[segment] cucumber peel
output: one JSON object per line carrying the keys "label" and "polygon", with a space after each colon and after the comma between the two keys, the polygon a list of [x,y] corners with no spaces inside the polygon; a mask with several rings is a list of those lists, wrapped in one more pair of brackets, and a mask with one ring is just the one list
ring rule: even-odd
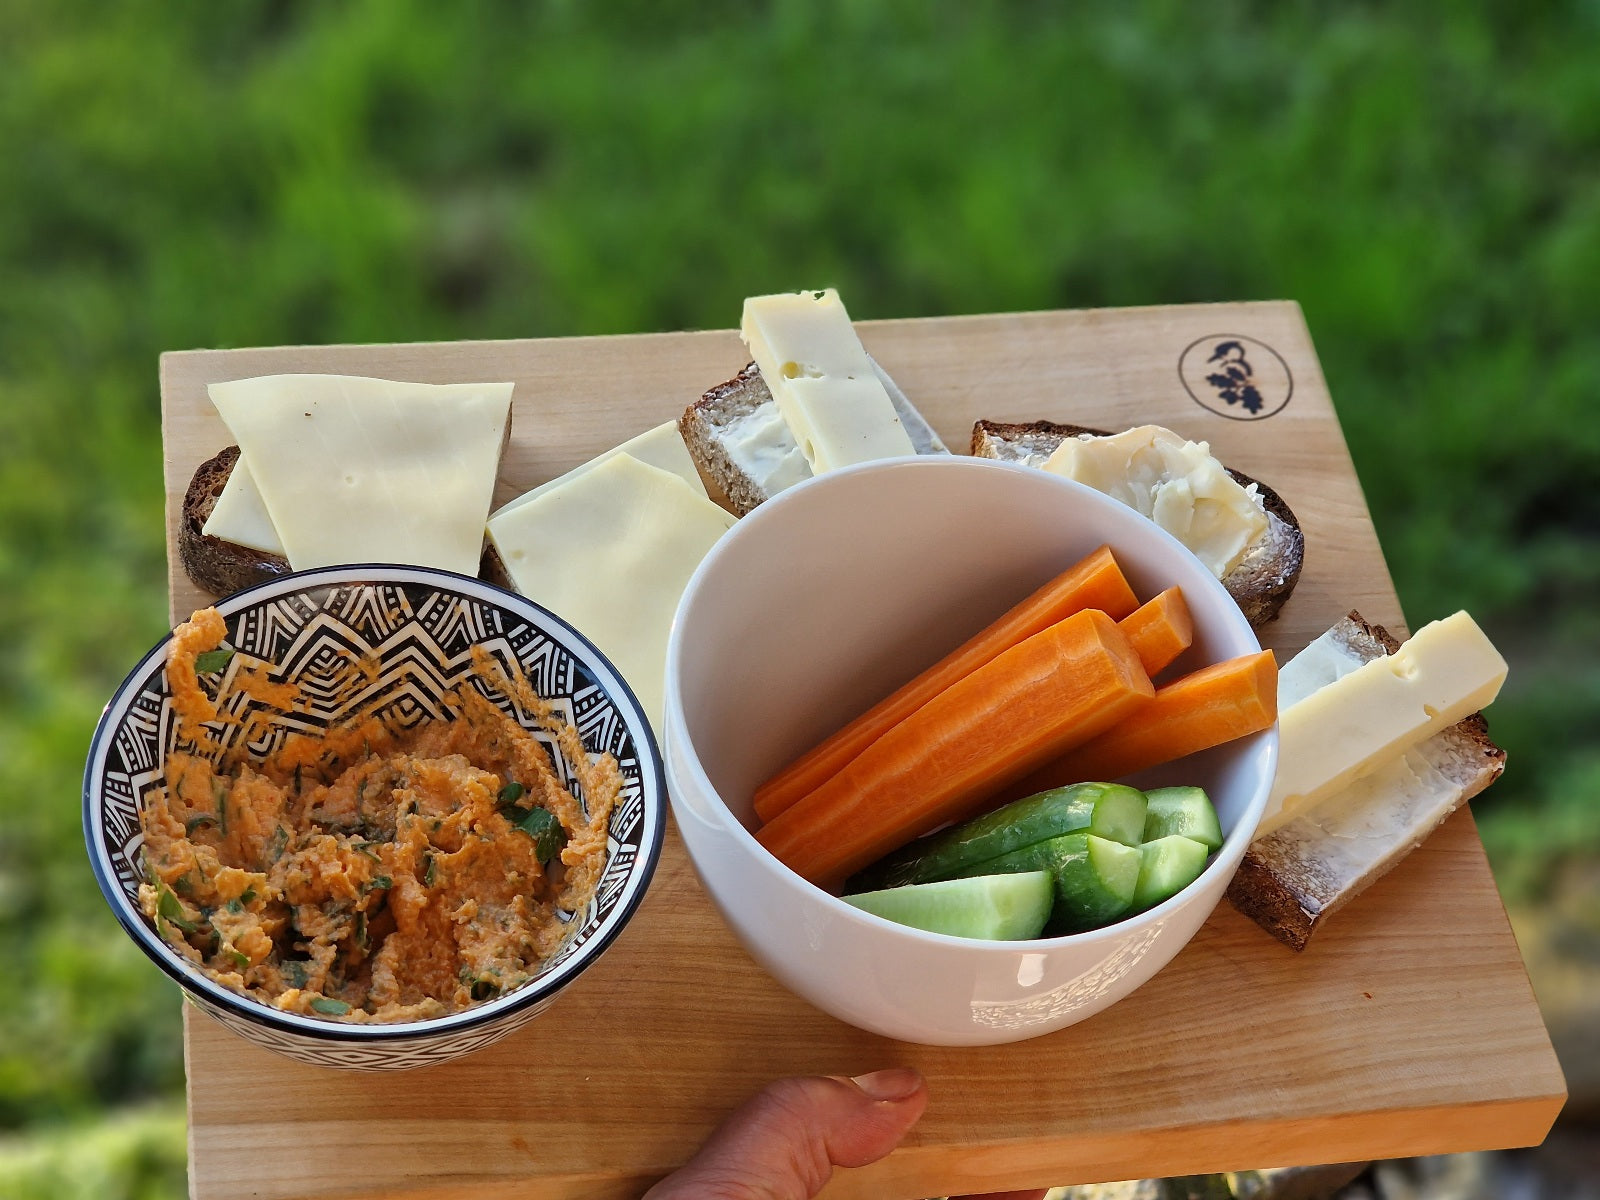
{"label": "cucumber peel", "polygon": [[1087,833],[1074,833],[1034,844],[979,865],[972,871],[1049,871],[1055,883],[1055,900],[1046,932],[1052,934],[1084,931],[1112,922],[1128,912],[1137,882],[1141,856],[1139,849]]}
{"label": "cucumber peel", "polygon": [[1025,940],[1039,937],[1052,911],[1053,885],[1051,874],[1042,871],[981,876],[898,887],[841,897],[848,904],[891,921],[931,932],[985,940]]}
{"label": "cucumber peel", "polygon": [[1020,799],[962,824],[916,840],[856,876],[850,883],[857,890],[872,890],[982,874],[979,865],[1062,835],[1084,832],[1132,846],[1140,845],[1147,818],[1144,794],[1127,785],[1091,782],[1052,789]]}

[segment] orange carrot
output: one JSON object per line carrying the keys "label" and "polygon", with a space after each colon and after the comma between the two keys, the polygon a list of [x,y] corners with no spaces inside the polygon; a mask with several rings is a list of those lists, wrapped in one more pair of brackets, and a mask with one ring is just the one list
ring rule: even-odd
{"label": "orange carrot", "polygon": [[1022,779],[1007,794],[1026,795],[1070,782],[1111,780],[1224,743],[1269,727],[1277,716],[1277,667],[1271,651],[1261,651],[1207,666],[1156,690],[1154,700],[1114,727]]}
{"label": "orange carrot", "polygon": [[1191,615],[1180,588],[1175,587],[1164,591],[1118,623],[1139,656],[1148,675],[1153,678],[1192,644],[1194,631]]}
{"label": "orange carrot", "polygon": [[1135,652],[1110,617],[1097,610],[1082,610],[1012,647],[949,687],[882,735],[836,775],[760,829],[756,837],[775,856],[806,879],[828,887],[913,838],[949,821],[973,816],[998,789],[1119,722],[1150,701],[1155,692]]}
{"label": "orange carrot", "polygon": [[1102,546],[1028,597],[968,641],[762,784],[753,796],[755,813],[767,822],[832,777],[885,732],[946,689],[998,655],[1075,612],[1085,609],[1101,609],[1117,620],[1133,612],[1138,603],[1108,547]]}

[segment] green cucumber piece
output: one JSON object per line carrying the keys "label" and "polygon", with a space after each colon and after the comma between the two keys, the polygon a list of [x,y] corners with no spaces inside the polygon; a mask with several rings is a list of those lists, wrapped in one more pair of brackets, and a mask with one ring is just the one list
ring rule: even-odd
{"label": "green cucumber piece", "polygon": [[950,880],[893,888],[841,897],[846,903],[889,920],[926,931],[985,940],[1024,940],[1038,937],[1052,911],[1053,881],[1048,872],[1036,871]]}
{"label": "green cucumber piece", "polygon": [[1138,876],[1141,857],[1139,849],[1083,832],[1052,838],[971,867],[970,873],[1049,870],[1055,882],[1055,901],[1046,930],[1048,934],[1078,932],[1110,923],[1129,911]]}
{"label": "green cucumber piece", "polygon": [[1215,810],[1204,790],[1194,786],[1177,786],[1149,790],[1146,794],[1148,806],[1141,842],[1152,842],[1171,835],[1181,835],[1201,843],[1211,850],[1221,848],[1223,837]]}
{"label": "green cucumber piece", "polygon": [[916,840],[860,873],[850,881],[851,890],[864,891],[980,874],[974,866],[1033,844],[1074,832],[1087,832],[1132,846],[1140,844],[1146,820],[1144,793],[1122,784],[1082,783],[1038,793],[1011,803],[962,824]]}
{"label": "green cucumber piece", "polygon": [[1173,834],[1145,843],[1140,849],[1141,862],[1131,905],[1132,911],[1138,912],[1154,906],[1176,894],[1195,880],[1204,870],[1209,852],[1204,844],[1189,837]]}

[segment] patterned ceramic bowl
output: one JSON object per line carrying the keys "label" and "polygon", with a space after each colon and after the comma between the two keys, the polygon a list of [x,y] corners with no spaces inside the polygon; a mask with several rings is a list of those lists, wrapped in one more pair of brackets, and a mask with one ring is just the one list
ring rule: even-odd
{"label": "patterned ceramic bowl", "polygon": [[[552,749],[557,776],[573,788],[572,774],[551,739],[473,671],[472,649],[479,646],[504,665],[516,661],[531,687],[577,730],[590,755],[610,751],[622,770],[622,789],[608,823],[607,861],[593,900],[582,911],[559,915],[577,926],[533,980],[481,1005],[433,1019],[386,1024],[352,1024],[283,1012],[212,980],[168,946],[138,905],[138,888],[143,876],[140,807],[163,782],[163,762],[178,738],[178,722],[164,671],[170,636],[142,659],[109,702],[91,742],[84,784],[84,827],[89,856],[101,890],[123,927],[149,956],[181,985],[191,1001],[252,1042],[312,1064],[373,1070],[431,1065],[488,1045],[530,1021],[609,945],[640,903],[660,854],[666,806],[662,766],[648,720],[631,690],[607,660],[573,627],[531,602],[486,583],[437,569],[363,564],[297,573],[237,593],[216,605],[227,623],[227,643],[237,651],[230,670],[256,659],[277,665],[271,676],[298,682],[305,700],[290,715],[263,709],[264,724],[219,726],[221,741],[248,735],[250,754],[267,754],[291,733],[327,728],[358,707],[402,728],[439,714],[439,697],[461,685],[475,686]],[[358,695],[322,686],[365,662],[378,666]]]}

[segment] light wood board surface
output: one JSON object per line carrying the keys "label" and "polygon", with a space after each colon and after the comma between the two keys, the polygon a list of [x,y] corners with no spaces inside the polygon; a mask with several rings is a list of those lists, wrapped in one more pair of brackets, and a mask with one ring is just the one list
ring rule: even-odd
{"label": "light wood board surface", "polygon": [[[1223,903],[1185,951],[1140,991],[1096,1017],[1052,1035],[999,1049],[937,1049],[892,1042],[842,1025],[787,993],[748,958],[707,902],[672,830],[647,900],[614,946],[547,1013],[504,1041],[457,1062],[394,1076],[304,1067],[247,1044],[192,1008],[186,1011],[192,1194],[197,1197],[624,1198],[683,1162],[720,1118],[771,1078],[792,1073],[852,1074],[906,1062],[929,1076],[933,1103],[902,1148],[879,1165],[837,1173],[827,1200],[902,1200],[961,1192],[1537,1144],[1564,1102],[1564,1085],[1469,812],[1463,811],[1295,955]],[[862,322],[862,340],[954,448],[965,450],[974,419],[1054,419],[1112,429],[1153,421],[1210,444],[1221,460],[1274,486],[1301,518],[1308,547],[1300,588],[1262,639],[1284,660],[1352,607],[1400,632],[1403,618],[1299,307],[1276,302]],[[207,382],[289,371],[346,373],[433,382],[515,380],[513,433],[496,492],[497,504],[668,418],[747,361],[737,334],[721,331],[605,338],[177,352],[161,362],[172,614],[176,620],[208,602],[183,575],[172,546],[181,495],[194,468],[230,441],[205,392]],[[1268,416],[1247,420],[1203,380],[1222,335],[1239,335]]]}

